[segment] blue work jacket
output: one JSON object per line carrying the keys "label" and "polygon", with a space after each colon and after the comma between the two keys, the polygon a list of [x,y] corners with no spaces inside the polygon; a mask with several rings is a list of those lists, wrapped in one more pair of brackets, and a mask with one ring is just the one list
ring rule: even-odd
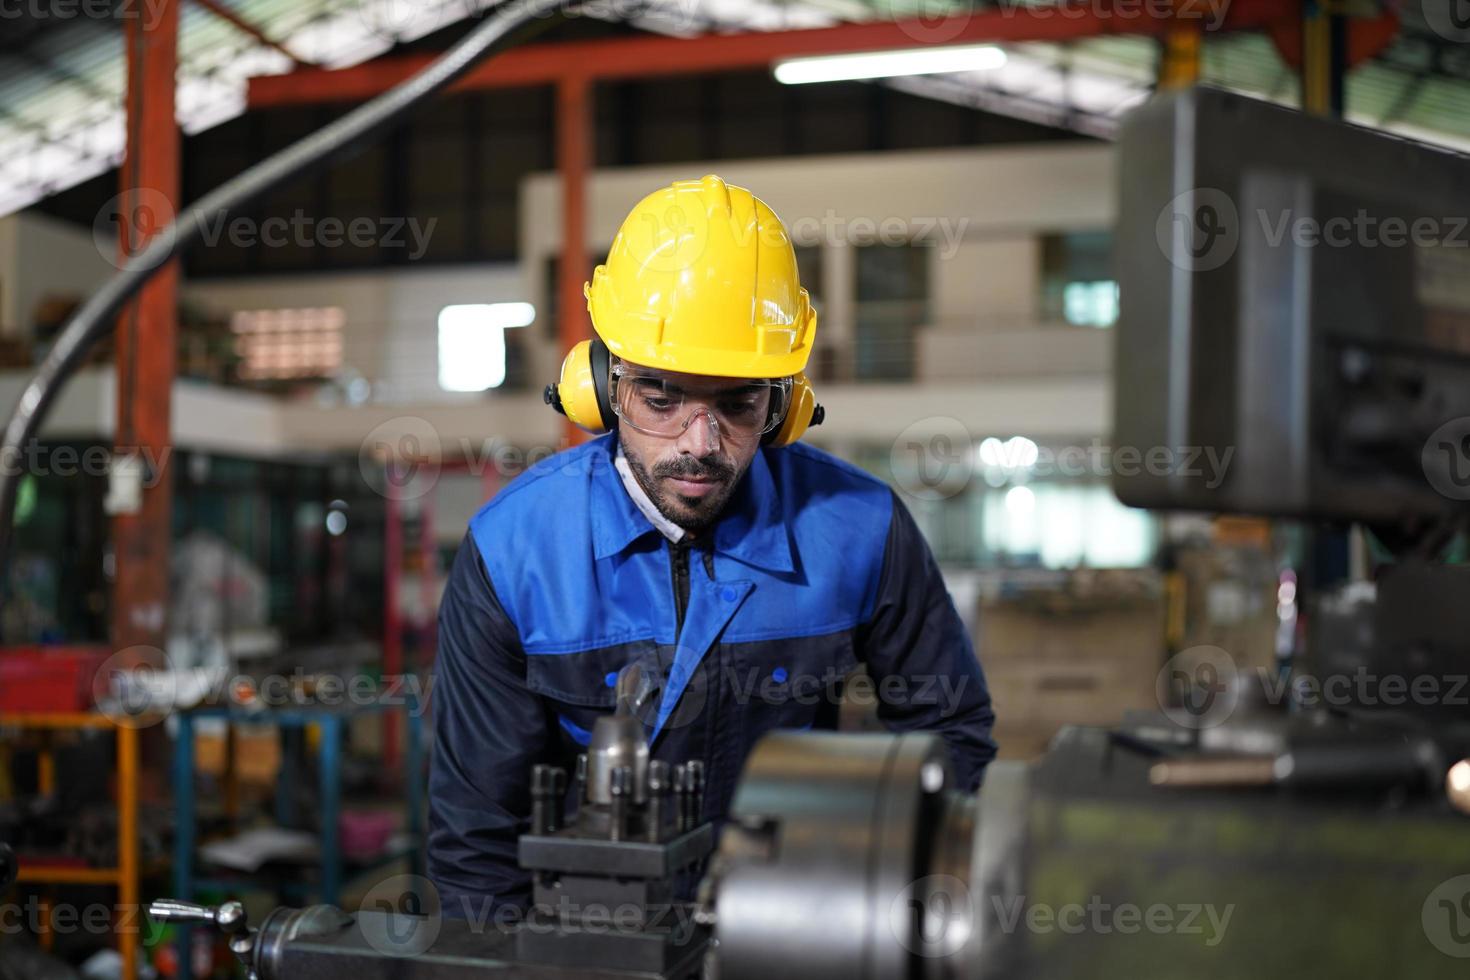
{"label": "blue work jacket", "polygon": [[994,717],[982,670],[931,553],[904,505],[883,482],[825,452],[801,445],[758,451],[718,522],[694,544],[671,543],[640,512],[615,469],[616,435],[608,435],[546,459],[505,487],[474,516],[451,571],[440,609],[434,685],[428,869],[447,915],[473,915],[529,901],[529,876],[516,863],[516,838],[528,825],[530,769],[539,762],[572,767],[598,716],[613,709],[616,672],[636,661],[656,688],[643,716],[653,758],[673,763],[702,759],[708,773],[703,816],[718,821],[727,811],[743,762],[758,738],[775,729],[836,728],[843,678],[865,664],[879,717],[892,731],[933,730],[947,740],[960,788],[975,789],[996,749],[990,735]]}

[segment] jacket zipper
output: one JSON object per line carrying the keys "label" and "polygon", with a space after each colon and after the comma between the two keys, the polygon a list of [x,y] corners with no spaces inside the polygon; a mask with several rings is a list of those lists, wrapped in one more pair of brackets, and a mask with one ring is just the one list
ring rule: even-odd
{"label": "jacket zipper", "polygon": [[685,541],[670,541],[671,567],[676,615],[676,635],[681,634],[689,599],[690,584],[689,567],[689,544]]}

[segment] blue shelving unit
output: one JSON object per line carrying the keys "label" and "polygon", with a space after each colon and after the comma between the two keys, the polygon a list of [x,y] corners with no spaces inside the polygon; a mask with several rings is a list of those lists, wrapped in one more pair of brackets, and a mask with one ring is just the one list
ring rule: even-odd
{"label": "blue shelving unit", "polygon": [[[197,843],[195,777],[195,724],[202,719],[223,719],[229,724],[274,725],[285,742],[314,725],[320,728],[318,771],[321,819],[320,838],[321,872],[318,887],[296,886],[303,903],[314,890],[322,903],[337,904],[344,874],[344,860],[340,843],[342,741],[348,722],[360,715],[400,710],[406,711],[407,749],[404,767],[409,845],[406,855],[402,850],[381,856],[383,864],[408,856],[412,873],[423,874],[422,793],[422,718],[417,699],[406,693],[401,704],[377,703],[344,707],[309,707],[255,710],[229,706],[207,707],[179,713],[171,777],[177,813],[174,853],[175,897],[190,902],[198,888],[236,889],[250,878],[213,878],[195,874],[195,854]],[[282,768],[277,778],[276,819],[281,826],[292,825],[296,754],[288,744],[282,751]],[[176,940],[181,979],[193,980],[190,956],[191,928],[180,928]]]}

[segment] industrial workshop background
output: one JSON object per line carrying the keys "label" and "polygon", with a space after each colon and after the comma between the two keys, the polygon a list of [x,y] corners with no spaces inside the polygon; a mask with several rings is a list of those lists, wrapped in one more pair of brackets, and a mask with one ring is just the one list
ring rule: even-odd
{"label": "industrial workshop background", "polygon": [[[226,938],[142,915],[149,900],[242,901],[255,921],[277,905],[335,904],[352,910],[424,870],[430,696],[440,595],[471,515],[524,471],[588,437],[542,403],[568,349],[592,335],[583,289],[630,207],[652,189],[712,172],[759,195],[784,221],[821,326],[808,370],[826,417],[805,439],[892,484],[926,538],[986,672],[1002,763],[1031,762],[1066,725],[1104,725],[1161,706],[1160,672],[1182,651],[1227,650],[1236,669],[1279,672],[1301,647],[1303,597],[1358,580],[1388,552],[1371,534],[1292,520],[1125,507],[1113,480],[1166,469],[1222,484],[1232,458],[1215,445],[1117,446],[1113,441],[1118,316],[1119,124],[1163,94],[1207,85],[1445,148],[1470,150],[1470,24],[1464,0],[975,0],[571,0],[517,28],[448,91],[335,162],[207,225],[199,242],[146,283],[51,406],[38,439],[0,463],[18,482],[0,600],[0,856],[16,879],[0,896],[0,978],[235,977]],[[499,7],[488,0],[0,0],[0,407],[11,407],[71,316],[144,245],[208,191],[412,76]],[[877,731],[876,691],[858,675],[844,689],[842,729]]]}

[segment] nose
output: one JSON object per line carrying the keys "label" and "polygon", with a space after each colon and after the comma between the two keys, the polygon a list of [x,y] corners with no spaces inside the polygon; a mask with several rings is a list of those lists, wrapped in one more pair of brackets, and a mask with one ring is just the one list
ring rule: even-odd
{"label": "nose", "polygon": [[721,444],[718,422],[714,414],[707,407],[700,407],[695,409],[685,421],[683,430],[676,442],[676,448],[699,459],[719,451]]}

